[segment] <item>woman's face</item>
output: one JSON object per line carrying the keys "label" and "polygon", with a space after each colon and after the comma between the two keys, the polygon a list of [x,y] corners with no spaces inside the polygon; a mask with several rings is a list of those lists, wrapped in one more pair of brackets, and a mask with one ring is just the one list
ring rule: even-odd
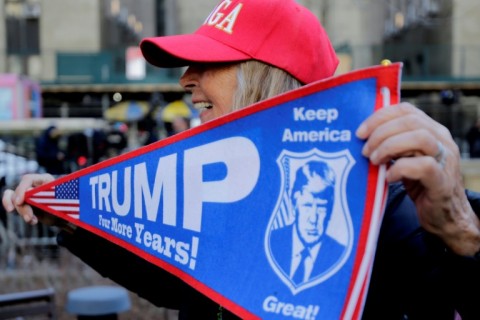
{"label": "woman's face", "polygon": [[233,97],[237,87],[236,71],[238,64],[199,64],[190,66],[180,79],[180,84],[184,89],[192,94],[192,102],[194,106],[200,113],[200,118],[202,123],[215,119],[232,111]]}

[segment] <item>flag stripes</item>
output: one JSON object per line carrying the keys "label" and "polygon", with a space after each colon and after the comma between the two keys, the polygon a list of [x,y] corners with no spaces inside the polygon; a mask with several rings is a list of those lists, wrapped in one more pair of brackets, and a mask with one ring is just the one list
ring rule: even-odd
{"label": "flag stripes", "polygon": [[30,200],[35,203],[46,206],[51,209],[77,219],[80,211],[79,190],[79,179],[74,179],[56,186],[53,186],[47,190],[39,191],[31,196]]}

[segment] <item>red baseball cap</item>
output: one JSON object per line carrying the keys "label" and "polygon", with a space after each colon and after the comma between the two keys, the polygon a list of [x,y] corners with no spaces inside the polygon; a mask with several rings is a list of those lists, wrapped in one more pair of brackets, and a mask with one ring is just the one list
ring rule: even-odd
{"label": "red baseball cap", "polygon": [[332,76],[338,64],[338,60],[327,34],[316,17],[309,10],[292,0],[222,0],[198,29],[192,34],[188,34],[147,38],[142,40],[140,47],[146,60],[153,65],[166,68],[186,66],[192,63],[208,63],[231,62],[250,60],[258,60],[284,70],[300,81],[305,84]]}

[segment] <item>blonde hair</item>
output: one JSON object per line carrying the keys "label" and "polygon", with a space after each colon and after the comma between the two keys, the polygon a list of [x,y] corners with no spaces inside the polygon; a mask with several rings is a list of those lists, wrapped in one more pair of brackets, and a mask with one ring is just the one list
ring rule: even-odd
{"label": "blonde hair", "polygon": [[254,60],[239,63],[237,74],[237,89],[234,96],[232,111],[237,110],[255,103],[275,96],[288,91],[301,87],[302,83],[285,71],[276,67]]}

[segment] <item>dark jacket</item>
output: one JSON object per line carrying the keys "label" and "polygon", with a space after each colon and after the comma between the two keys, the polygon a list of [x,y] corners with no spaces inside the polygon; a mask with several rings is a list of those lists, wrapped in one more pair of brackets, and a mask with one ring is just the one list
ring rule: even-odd
{"label": "dark jacket", "polygon": [[42,132],[42,134],[37,138],[35,148],[36,155],[38,164],[45,169],[45,171],[51,174],[56,175],[65,174],[63,159],[59,158],[59,154],[63,153],[60,148],[59,143],[59,136],[52,136],[52,132],[58,129],[54,126],[50,126]]}
{"label": "dark jacket", "polygon": [[[449,252],[439,239],[427,233],[420,227],[413,202],[408,197],[400,184],[394,184],[389,187],[388,202],[381,228],[369,288],[362,319],[367,320],[373,319],[392,320],[418,319],[453,320],[455,310],[462,316],[462,320],[480,319],[480,311],[477,291],[480,286],[480,262],[472,258],[459,257]],[[81,229],[77,229],[74,235],[59,233],[59,243],[78,256],[104,276],[110,278],[131,291],[159,306],[180,310],[180,319],[217,319],[218,305],[193,289],[179,279],[125,250]],[[480,193],[466,192],[475,212],[480,213]],[[224,309],[222,320],[239,319]]]}

